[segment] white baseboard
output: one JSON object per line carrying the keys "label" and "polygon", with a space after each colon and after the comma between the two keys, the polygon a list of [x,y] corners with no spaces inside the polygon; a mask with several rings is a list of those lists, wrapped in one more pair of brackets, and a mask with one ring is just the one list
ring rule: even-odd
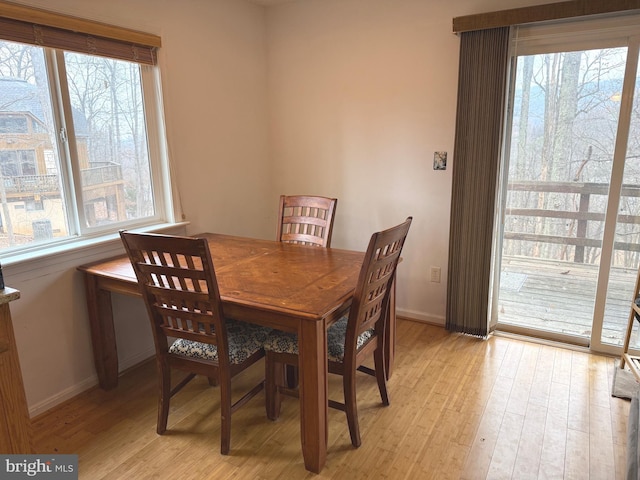
{"label": "white baseboard", "polygon": [[[29,412],[30,418],[33,418],[82,393],[98,384],[98,378],[96,374],[36,404],[29,407]],[[142,362],[147,360],[155,354],[153,346],[150,350],[148,349],[135,355],[125,359],[119,362],[119,371],[122,372]]]}
{"label": "white baseboard", "polygon": [[121,373],[125,370],[135,366],[149,359],[155,355],[155,347],[152,345],[150,348],[135,355],[125,359],[119,360],[119,372]]}
{"label": "white baseboard", "polygon": [[446,322],[445,316],[438,316],[410,310],[397,308],[396,313],[398,317],[404,318],[421,322],[435,325],[444,326]]}
{"label": "white baseboard", "polygon": [[97,375],[92,375],[92,376],[38,403],[29,407],[29,414],[32,419],[37,416],[42,414],[54,407],[76,396],[98,384],[98,380]]}

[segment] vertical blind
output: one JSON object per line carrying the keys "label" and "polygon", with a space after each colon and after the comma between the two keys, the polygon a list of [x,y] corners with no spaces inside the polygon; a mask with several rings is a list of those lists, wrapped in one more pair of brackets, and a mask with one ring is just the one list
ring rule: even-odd
{"label": "vertical blind", "polygon": [[484,337],[489,333],[488,311],[491,268],[491,256],[497,183],[500,160],[502,123],[507,73],[509,38],[509,27],[461,33],[457,114],[454,146],[453,183],[452,192],[446,315],[446,329]]}

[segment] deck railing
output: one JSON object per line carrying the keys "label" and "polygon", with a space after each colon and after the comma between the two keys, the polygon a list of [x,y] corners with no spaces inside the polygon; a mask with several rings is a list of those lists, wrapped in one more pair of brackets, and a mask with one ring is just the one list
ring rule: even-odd
{"label": "deck railing", "polygon": [[57,175],[26,175],[22,176],[6,176],[3,180],[5,191],[8,194],[34,194],[32,193],[38,194],[55,192],[59,192],[60,189]]}
{"label": "deck railing", "polygon": [[[60,194],[60,187],[58,175],[54,174],[38,175],[4,176],[4,187],[7,194]],[[83,187],[105,184],[117,181],[122,180],[122,173],[121,166],[116,164],[108,164],[81,170],[81,178]]]}
{"label": "deck railing", "polygon": [[81,171],[82,182],[84,187],[114,182],[122,179],[122,175],[121,166],[117,164],[110,164],[86,169]]}
{"label": "deck railing", "polygon": [[[605,214],[601,212],[591,211],[593,196],[607,196],[609,191],[609,185],[602,183],[556,182],[521,181],[509,183],[507,188],[508,192],[531,192],[539,195],[550,194],[573,194],[578,196],[576,211],[538,208],[519,208],[507,207],[506,216],[521,217],[563,219],[569,222],[575,222],[575,228],[572,235],[555,235],[517,231],[509,231],[505,228],[503,236],[505,240],[516,240],[574,246],[574,252],[573,261],[577,263],[585,263],[585,248],[601,248],[602,244],[601,239],[589,238],[589,222],[604,222]],[[630,252],[640,252],[640,243],[615,241],[614,249]],[[621,195],[625,197],[640,197],[640,185],[623,185]],[[640,215],[626,214],[618,216],[617,220],[619,224],[640,224]]]}

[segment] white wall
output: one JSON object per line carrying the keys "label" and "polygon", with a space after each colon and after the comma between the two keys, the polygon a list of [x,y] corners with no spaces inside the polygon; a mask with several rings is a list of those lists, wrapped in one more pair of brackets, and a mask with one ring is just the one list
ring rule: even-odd
{"label": "white wall", "polygon": [[[272,198],[268,158],[266,74],[266,28],[264,8],[241,0],[91,0],[24,0],[19,3],[161,35],[163,43],[159,55],[169,147],[190,233],[213,231],[270,238],[274,238],[277,197]],[[82,278],[75,266],[124,252],[118,240],[107,245],[28,264],[2,266],[7,285],[20,290],[22,298],[10,303],[28,402],[32,414],[36,414],[96,383]],[[114,304],[120,368],[125,368],[152,355],[153,346],[145,310],[140,300],[114,294]]]}
{"label": "white wall", "polygon": [[[529,0],[428,0],[305,0],[272,7],[267,12],[268,40],[270,154],[274,166],[276,191],[290,193],[314,193],[338,197],[338,203],[332,246],[364,250],[371,232],[397,224],[411,214],[414,218],[398,272],[398,314],[444,325],[446,291],[451,179],[451,166],[455,161],[453,149],[456,106],[459,38],[452,33],[452,19],[457,16],[534,4]],[[448,151],[448,166],[446,170],[433,171],[434,151]],[[431,283],[430,270],[432,266],[441,268],[441,283]]]}
{"label": "white wall", "polygon": [[[438,323],[444,323],[450,197],[458,65],[458,38],[451,33],[452,18],[461,15],[541,3],[548,0],[300,0],[265,8],[242,0],[20,0],[24,4],[158,34],[164,42],[159,55],[169,147],[190,233],[213,231],[266,238],[274,238],[278,194],[312,193],[339,197],[333,246],[363,250],[371,233],[415,216],[398,278],[398,306],[401,314]],[[29,408],[34,415],[96,383],[82,280],[75,266],[121,252],[118,240],[110,244],[36,262],[3,268],[7,285],[21,290],[22,298],[11,304]],[[114,296],[120,367],[127,367],[152,354],[152,344],[144,308],[138,299]],[[450,164],[445,172],[432,170],[433,151],[448,151]],[[443,268],[441,284],[429,282],[431,265]]]}

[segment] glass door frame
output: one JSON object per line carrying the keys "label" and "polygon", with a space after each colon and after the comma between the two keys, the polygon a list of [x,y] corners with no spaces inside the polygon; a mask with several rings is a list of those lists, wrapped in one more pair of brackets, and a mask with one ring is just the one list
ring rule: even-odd
{"label": "glass door frame", "polygon": [[[544,338],[551,341],[557,341],[585,346],[594,351],[612,354],[621,354],[621,346],[603,343],[601,338],[606,304],[608,283],[613,254],[619,205],[622,186],[636,79],[640,54],[640,35],[627,35],[625,45],[627,49],[627,57],[615,144],[605,219],[592,322],[591,334],[589,338],[544,331]],[[533,336],[542,337],[539,331],[526,327],[507,325],[498,323],[498,298],[503,246],[504,225],[506,214],[507,182],[513,113],[514,87],[518,54],[512,43],[512,50],[510,54],[509,85],[503,129],[503,138],[495,214],[496,218],[493,244],[489,322],[492,329]],[[604,48],[610,45],[598,46],[597,41],[590,40],[583,49]],[[561,47],[554,51],[564,51]]]}
{"label": "glass door frame", "polygon": [[606,214],[597,284],[592,327],[590,348],[595,351],[606,353],[621,353],[621,346],[602,343],[602,333],[609,281],[609,277],[612,263],[617,221],[627,153],[636,79],[638,75],[638,64],[640,52],[640,35],[629,38],[627,57],[618,124]]}

